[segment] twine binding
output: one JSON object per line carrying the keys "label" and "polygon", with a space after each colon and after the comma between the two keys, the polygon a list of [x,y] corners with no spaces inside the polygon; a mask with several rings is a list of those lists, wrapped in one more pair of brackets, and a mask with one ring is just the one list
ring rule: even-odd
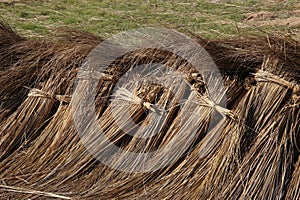
{"label": "twine binding", "polygon": [[56,95],[48,93],[39,89],[33,88],[31,88],[24,86],[25,88],[30,89],[29,94],[28,92],[28,97],[37,97],[50,99],[56,101],[68,103],[71,101],[71,96],[65,95]]}

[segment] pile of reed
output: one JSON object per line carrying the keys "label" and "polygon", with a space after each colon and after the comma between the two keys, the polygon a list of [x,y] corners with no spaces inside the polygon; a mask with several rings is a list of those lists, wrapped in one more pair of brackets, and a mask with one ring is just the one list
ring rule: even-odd
{"label": "pile of reed", "polygon": [[[299,129],[300,63],[300,43],[289,38],[271,35],[264,37],[245,36],[234,39],[210,41],[194,35],[191,36],[208,51],[220,70],[225,86],[225,92],[215,99],[222,99],[225,94],[227,98],[227,108],[218,107],[207,98],[207,89],[200,74],[186,60],[167,52],[151,49],[143,49],[126,54],[111,64],[106,77],[100,77],[96,87],[95,108],[98,122],[112,143],[125,150],[133,152],[149,152],[163,148],[174,138],[182,143],[188,141],[189,146],[183,150],[180,145],[173,146],[178,152],[183,151],[175,161],[161,168],[137,173],[117,170],[124,158],[112,154],[111,166],[107,166],[98,161],[85,147],[74,123],[74,105],[80,107],[80,99],[73,99],[74,84],[78,70],[87,56],[102,40],[98,37],[84,32],[65,30],[54,38],[40,41],[27,39],[19,36],[5,23],[1,21],[0,29],[0,199],[173,199],[300,199],[300,133]],[[141,64],[148,64],[153,62],[160,63],[180,72],[189,84],[193,86],[197,97],[192,107],[182,106],[168,89],[156,84],[149,84],[136,87],[137,78],[123,83],[120,88],[115,88],[118,79],[129,70]],[[148,138],[136,137],[146,133],[151,133],[151,125],[155,124],[153,113],[149,112],[154,104],[163,105],[168,112],[162,127],[156,135]],[[122,113],[125,107],[130,110],[130,118],[141,126],[133,125],[125,120],[121,125],[116,122],[115,116]],[[87,127],[83,138],[95,137],[94,130]],[[184,96],[185,84],[180,84],[176,96]],[[157,80],[176,82],[176,76],[172,80],[164,78],[157,73]],[[220,119],[209,129],[209,124],[214,116]],[[84,94],[89,85],[83,85],[78,88]],[[135,162],[124,164],[131,168],[135,168]],[[216,82],[214,87],[218,88],[222,83]],[[193,132],[193,137],[183,134]],[[125,127],[127,131],[122,131],[120,126]],[[157,164],[154,157],[153,165]],[[102,148],[104,144],[98,144]]]}

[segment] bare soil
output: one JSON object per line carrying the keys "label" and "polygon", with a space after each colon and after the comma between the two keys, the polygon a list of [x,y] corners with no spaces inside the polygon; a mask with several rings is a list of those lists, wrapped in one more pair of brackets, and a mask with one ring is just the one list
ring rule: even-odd
{"label": "bare soil", "polygon": [[[263,11],[256,13],[249,13],[245,14],[246,17],[244,21],[255,25],[262,26],[277,26],[275,25],[282,26],[286,26],[293,27],[300,26],[300,17],[300,9],[299,9],[284,13],[280,13]],[[284,14],[289,17],[283,18],[282,18],[279,16]]]}

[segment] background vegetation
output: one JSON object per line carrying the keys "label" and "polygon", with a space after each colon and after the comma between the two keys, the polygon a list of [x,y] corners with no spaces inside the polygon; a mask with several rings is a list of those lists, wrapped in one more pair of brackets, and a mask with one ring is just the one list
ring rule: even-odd
{"label": "background vegetation", "polygon": [[281,1],[283,0],[271,1],[270,0],[264,1],[247,0],[239,1],[222,1],[166,0],[133,0],[129,1],[119,0],[37,0],[0,0],[0,16],[12,26],[14,30],[25,36],[35,38],[44,36],[56,28],[67,26],[75,29],[84,30],[105,37],[123,30],[126,30],[138,27],[152,26],[172,28],[184,32],[190,31],[210,38],[214,38],[218,36],[228,36],[240,34],[245,31],[250,32],[261,32],[257,30],[263,30],[273,32],[278,32],[295,36],[299,35],[300,18],[296,17],[300,15],[300,4],[295,0]]}

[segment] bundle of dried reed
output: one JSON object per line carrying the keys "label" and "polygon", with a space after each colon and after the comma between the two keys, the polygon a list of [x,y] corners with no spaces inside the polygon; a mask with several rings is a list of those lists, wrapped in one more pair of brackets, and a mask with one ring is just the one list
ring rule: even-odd
{"label": "bundle of dried reed", "polygon": [[[271,36],[265,37],[251,37],[228,40],[209,41],[197,36],[195,38],[210,54],[220,69],[223,82],[215,80],[212,73],[205,81],[191,64],[178,56],[165,51],[154,49],[143,49],[128,53],[119,58],[103,73],[82,73],[79,78],[80,84],[75,82],[79,68],[88,54],[102,39],[90,34],[68,30],[49,41],[30,41],[19,36],[1,21],[0,26],[0,78],[2,86],[0,92],[0,198],[45,199],[51,198],[72,199],[243,199],[299,199],[300,150],[299,113],[300,43],[287,38]],[[96,87],[93,101],[96,115],[94,120],[86,113],[82,113],[82,124],[78,128],[74,122],[74,112],[80,113],[83,102],[88,102],[88,91]],[[110,146],[114,146],[127,152],[148,153],[163,149],[168,157],[164,157],[154,154],[141,167],[136,157],[128,157]],[[181,74],[185,81],[175,75],[165,76],[158,71],[147,72],[152,63],[159,63]],[[117,85],[123,74],[142,64],[146,74],[141,80],[138,75]],[[224,84],[225,91],[212,99],[206,81],[214,81],[213,89],[217,90]],[[104,162],[100,162],[86,149],[86,143],[94,149]],[[99,136],[99,129],[91,125],[91,121],[96,122],[110,143]],[[217,104],[227,95],[227,109]],[[89,82],[89,78],[98,80],[96,84]],[[80,95],[75,97],[73,87]],[[160,84],[151,83],[155,78]],[[171,160],[167,165],[162,165]]]}

